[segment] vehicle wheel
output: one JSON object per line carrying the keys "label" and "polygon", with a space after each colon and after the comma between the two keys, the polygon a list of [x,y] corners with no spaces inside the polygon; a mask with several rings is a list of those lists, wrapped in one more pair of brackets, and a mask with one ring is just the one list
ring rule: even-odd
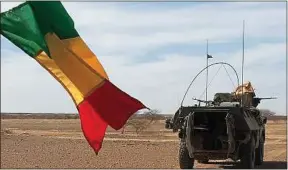
{"label": "vehicle wheel", "polygon": [[243,144],[241,152],[242,152],[241,155],[241,160],[240,160],[242,168],[245,169],[254,169],[255,165],[255,141],[254,137],[251,137],[251,139],[247,144]]}
{"label": "vehicle wheel", "polygon": [[264,154],[264,145],[263,136],[259,142],[259,146],[260,147],[256,148],[255,155],[255,164],[257,165],[261,165],[263,164]]}
{"label": "vehicle wheel", "polygon": [[205,159],[198,160],[199,163],[206,164],[210,161],[209,160],[208,158],[203,158]]}
{"label": "vehicle wheel", "polygon": [[188,150],[186,146],[186,142],[185,141],[181,141],[180,143],[179,154],[179,164],[181,169],[193,169],[194,163],[194,158],[190,158],[189,155],[189,154]]}

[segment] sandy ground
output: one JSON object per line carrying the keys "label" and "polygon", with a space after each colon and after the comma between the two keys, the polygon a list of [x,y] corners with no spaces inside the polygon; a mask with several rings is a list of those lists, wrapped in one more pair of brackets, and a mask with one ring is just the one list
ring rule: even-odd
{"label": "sandy ground", "polygon": [[[127,127],[125,134],[109,129],[108,130],[101,151],[97,157],[84,138],[80,127],[79,120],[61,120],[27,119],[5,119],[1,121],[1,168],[154,168],[160,168],[164,169],[173,168],[179,169],[178,160],[178,141],[177,134],[165,129],[163,121],[155,123],[149,128],[137,135],[132,127]],[[261,166],[256,168],[265,169],[286,169],[287,165],[286,138],[286,122],[282,121],[275,122],[269,122],[267,128],[267,134],[265,148],[265,163]],[[201,164],[196,162],[195,168],[237,168],[238,165],[230,161],[215,161],[211,160],[208,164]]]}

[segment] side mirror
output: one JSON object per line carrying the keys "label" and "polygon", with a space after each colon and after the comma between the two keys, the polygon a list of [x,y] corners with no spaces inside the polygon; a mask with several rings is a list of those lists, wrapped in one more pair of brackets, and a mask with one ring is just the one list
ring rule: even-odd
{"label": "side mirror", "polygon": [[267,122],[267,117],[264,117],[263,122],[265,125]]}

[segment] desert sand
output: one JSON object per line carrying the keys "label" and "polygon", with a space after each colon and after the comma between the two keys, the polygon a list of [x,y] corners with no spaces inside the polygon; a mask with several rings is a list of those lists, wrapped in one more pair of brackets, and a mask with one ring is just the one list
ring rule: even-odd
{"label": "desert sand", "polygon": [[[127,126],[123,135],[118,131],[108,128],[100,154],[96,155],[85,140],[82,133],[79,119],[1,119],[1,168],[116,168],[160,168],[179,169],[178,158],[178,142],[177,133],[173,133],[169,130],[165,129],[163,120],[158,120],[142,131],[137,135],[133,126]],[[265,153],[264,164],[258,167],[260,169],[278,169],[287,167],[286,144],[287,139],[286,134],[286,120],[279,120],[277,121],[268,121],[266,133]],[[238,164],[229,160],[223,161],[215,161],[211,160],[208,164],[201,164],[196,162],[195,168],[237,168]]]}

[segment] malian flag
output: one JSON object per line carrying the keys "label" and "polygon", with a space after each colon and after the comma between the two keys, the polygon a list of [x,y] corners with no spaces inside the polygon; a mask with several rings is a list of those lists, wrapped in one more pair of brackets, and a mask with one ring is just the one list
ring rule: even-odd
{"label": "malian flag", "polygon": [[81,123],[81,127],[84,135],[90,145],[97,154],[101,148],[105,133],[108,125],[117,130],[122,128],[131,115],[142,109],[147,108],[141,102],[122,91],[110,82],[106,72],[94,53],[89,48],[81,38],[74,26],[74,22],[65,9],[61,2],[53,1],[28,1],[8,11],[1,13],[1,34],[35,60],[55,78],[66,90],[73,100],[78,110]]}

